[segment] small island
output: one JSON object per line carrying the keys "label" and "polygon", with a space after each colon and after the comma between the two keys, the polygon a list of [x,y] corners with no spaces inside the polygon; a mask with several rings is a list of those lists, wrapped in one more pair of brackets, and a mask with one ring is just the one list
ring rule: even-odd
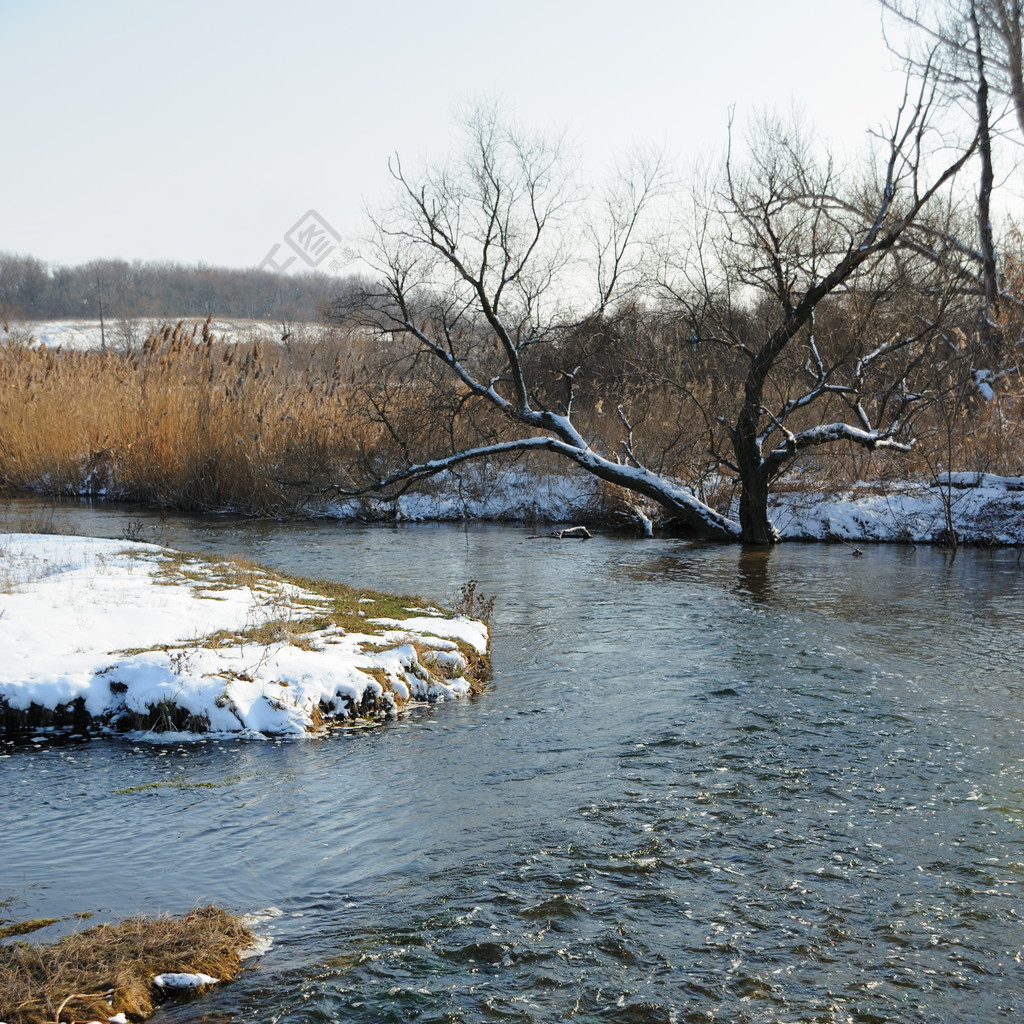
{"label": "small island", "polygon": [[[112,1024],[126,1024],[148,1019],[171,994],[190,995],[235,978],[248,958],[262,954],[268,942],[252,932],[259,918],[238,916],[212,905],[198,908],[182,916],[134,917],[76,932],[46,946],[21,942],[0,946],[0,1019],[11,1024],[65,1024],[72,1020]],[[49,922],[26,922],[22,932]]]}
{"label": "small island", "polygon": [[336,726],[381,723],[411,705],[447,700],[473,693],[487,674],[488,631],[484,621],[447,612],[417,599],[357,590],[339,583],[289,577],[243,561],[212,558],[132,541],[17,533],[0,535],[0,736],[17,739],[48,730],[81,734],[136,732],[258,736],[314,735]]}

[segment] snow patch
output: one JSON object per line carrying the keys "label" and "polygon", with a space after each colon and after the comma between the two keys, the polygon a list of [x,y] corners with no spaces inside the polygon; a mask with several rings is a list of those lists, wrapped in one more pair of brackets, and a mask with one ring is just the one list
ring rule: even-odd
{"label": "snow patch", "polygon": [[930,484],[907,482],[883,487],[866,481],[835,494],[812,491],[782,492],[771,497],[769,513],[783,539],[929,543],[945,542],[949,517],[961,543],[1024,545],[1024,477],[999,477],[989,474],[955,473],[941,474]]}
{"label": "snow patch", "polygon": [[165,973],[154,976],[152,980],[154,985],[164,990],[186,990],[199,988],[220,983],[220,979],[201,973]]}

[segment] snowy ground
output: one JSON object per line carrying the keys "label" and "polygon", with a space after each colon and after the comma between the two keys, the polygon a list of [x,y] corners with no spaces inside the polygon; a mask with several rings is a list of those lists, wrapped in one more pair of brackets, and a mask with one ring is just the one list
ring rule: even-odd
{"label": "snowy ground", "polygon": [[248,735],[305,734],[325,720],[390,715],[407,702],[449,699],[469,692],[468,659],[487,650],[487,629],[481,622],[423,607],[380,607],[385,595],[336,599],[302,588],[254,567],[189,557],[154,545],[76,537],[4,533],[0,537],[0,710],[61,709],[80,699],[93,725],[109,728],[187,729]]}
{"label": "snowy ground", "polygon": [[564,474],[534,473],[520,466],[502,468],[477,464],[444,473],[393,500],[369,496],[331,502],[323,511],[325,517],[351,521],[451,522],[473,521],[561,523],[579,521],[607,521],[609,517],[597,478],[588,474],[570,471]]}
{"label": "snowy ground", "polygon": [[[1024,545],[1024,477],[1001,477],[988,474],[959,473],[933,482],[861,483],[843,491],[825,492],[808,488],[777,493],[770,500],[770,517],[783,539],[863,542],[948,543],[947,508],[959,543],[991,545]],[[641,530],[659,522],[660,510],[652,503],[620,492],[613,497],[594,478],[582,473],[537,476],[519,468],[490,472],[470,468],[435,479],[423,492],[410,492],[392,501],[369,498],[331,505],[325,512],[341,520],[454,521],[470,520],[609,523]]]}
{"label": "snowy ground", "polygon": [[[0,322],[0,344],[9,341],[27,342],[29,338],[48,348],[60,347],[75,350],[100,350],[104,345],[117,350],[141,348],[149,333],[168,324],[176,324],[180,318],[190,327],[197,326],[200,331],[205,321],[203,317],[125,319],[112,316],[101,324],[99,320],[10,321],[6,323]],[[211,320],[211,329],[217,337],[229,342],[280,342],[282,333],[281,322],[260,320],[222,319]],[[289,325],[289,331],[302,330],[306,325]],[[308,325],[313,331],[319,325]]]}
{"label": "snowy ground", "polygon": [[948,543],[947,510],[959,543],[987,545],[1024,545],[1024,477],[999,477],[989,474],[959,473],[925,484],[908,482],[894,485],[859,484],[846,491],[834,493],[803,491],[779,494],[773,498],[771,515],[777,529],[785,539],[929,543]]}

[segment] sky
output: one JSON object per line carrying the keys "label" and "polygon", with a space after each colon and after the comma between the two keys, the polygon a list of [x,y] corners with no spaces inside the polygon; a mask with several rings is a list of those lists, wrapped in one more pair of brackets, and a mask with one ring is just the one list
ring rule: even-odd
{"label": "sky", "polygon": [[596,176],[633,147],[660,148],[682,168],[723,148],[731,106],[740,125],[762,111],[794,109],[848,152],[864,144],[865,132],[893,115],[903,84],[883,43],[876,0],[636,0],[630,1],[519,0],[506,5],[473,0],[358,0],[175,0],[0,0],[0,140],[0,250],[66,264],[113,257],[243,267],[292,260],[291,270],[306,268],[283,243],[311,227],[354,245],[366,232],[365,210],[380,208],[388,196],[388,157],[397,151],[412,169],[457,149],[460,115],[475,103],[496,101],[523,129],[564,133]]}

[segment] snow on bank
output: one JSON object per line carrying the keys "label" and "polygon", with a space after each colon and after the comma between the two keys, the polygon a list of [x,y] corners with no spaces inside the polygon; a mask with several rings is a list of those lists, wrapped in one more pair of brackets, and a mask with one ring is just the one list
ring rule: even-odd
{"label": "snow on bank", "polygon": [[230,562],[214,562],[147,544],[77,537],[0,534],[0,712],[60,711],[108,729],[186,729],[216,733],[303,734],[325,720],[391,716],[405,702],[448,699],[471,692],[470,659],[487,651],[487,629],[482,623],[420,607],[373,619],[374,600],[363,596],[348,606],[260,570]]}
{"label": "snow on bank", "polygon": [[[859,483],[842,491],[824,492],[811,487],[772,494],[768,514],[782,537],[789,540],[948,543],[947,507],[958,541],[969,544],[1024,545],[1024,477],[1005,477],[982,473],[955,473],[930,482]],[[663,520],[663,512],[649,499],[601,490],[595,480],[579,473],[536,475],[517,468],[491,474],[479,469],[466,471],[456,480],[451,475],[434,480],[429,490],[408,493],[393,501],[369,498],[331,505],[324,514],[345,520],[448,521],[480,520],[597,523],[634,526],[640,533]],[[738,517],[738,504],[731,512]]]}
{"label": "snow on bank", "polygon": [[155,986],[163,990],[193,990],[208,987],[220,983],[220,979],[201,973],[164,973],[153,976],[152,981]]}
{"label": "snow on bank", "polygon": [[576,522],[610,518],[597,478],[566,466],[562,473],[538,473],[516,466],[506,467],[477,464],[441,474],[398,497],[389,499],[368,495],[354,499],[333,501],[321,511],[326,517],[345,521],[456,522],[471,520],[503,522]]}
{"label": "snow on bank", "polygon": [[784,539],[933,543],[948,543],[947,511],[959,543],[997,545],[1024,545],[1024,478],[995,476],[991,474],[960,473],[942,477],[929,484],[904,483],[896,485],[859,484],[842,492],[826,493],[807,491],[779,493],[772,498],[770,516]]}

